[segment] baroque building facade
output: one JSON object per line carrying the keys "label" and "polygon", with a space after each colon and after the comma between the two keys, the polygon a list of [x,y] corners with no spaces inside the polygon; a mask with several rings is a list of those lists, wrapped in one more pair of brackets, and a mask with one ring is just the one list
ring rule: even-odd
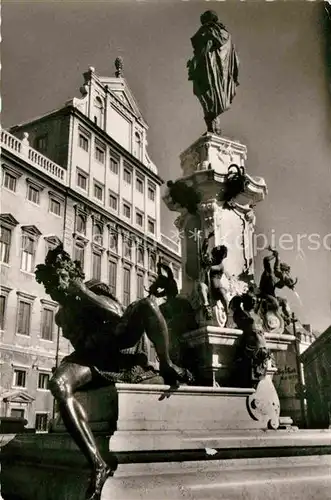
{"label": "baroque building facade", "polygon": [[2,194],[1,237],[1,373],[1,415],[25,417],[29,426],[45,432],[52,413],[53,400],[47,388],[52,371],[62,357],[70,352],[70,346],[53,321],[57,306],[34,279],[35,265],[44,261],[47,251],[62,241],[65,249],[74,259],[80,261],[87,279],[94,278],[108,283],[113,292],[124,305],[144,296],[146,290],[155,277],[158,259],[170,266],[181,289],[180,244],[161,233],[160,211],[162,179],[147,153],[147,126],[142,117],[134,97],[121,73],[121,62],[117,61],[116,77],[98,77],[92,67],[84,75],[84,84],[81,90],[82,98],[70,100],[64,107],[36,119],[2,132],[1,139]]}

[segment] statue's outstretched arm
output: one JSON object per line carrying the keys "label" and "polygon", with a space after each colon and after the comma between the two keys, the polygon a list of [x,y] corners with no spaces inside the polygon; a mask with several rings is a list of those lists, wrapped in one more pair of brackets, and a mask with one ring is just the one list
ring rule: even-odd
{"label": "statue's outstretched arm", "polygon": [[280,263],[278,253],[275,254],[274,272],[275,276],[281,280],[283,280],[283,274],[280,269]]}

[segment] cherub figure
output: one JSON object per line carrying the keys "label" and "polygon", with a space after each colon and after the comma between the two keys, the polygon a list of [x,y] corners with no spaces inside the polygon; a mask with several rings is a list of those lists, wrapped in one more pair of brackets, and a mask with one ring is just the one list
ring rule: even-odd
{"label": "cherub figure", "polygon": [[245,387],[249,387],[256,386],[258,382],[266,376],[267,372],[268,361],[271,356],[270,352],[267,346],[263,330],[263,324],[262,319],[258,313],[258,305],[256,295],[252,286],[247,293],[236,297],[232,300],[233,318],[238,328],[243,331],[236,349],[233,381],[236,386]]}
{"label": "cherub figure", "polygon": [[198,292],[205,317],[209,320],[212,319],[212,306],[220,301],[224,309],[225,314],[228,315],[228,307],[227,292],[222,283],[222,278],[225,273],[224,264],[223,260],[227,257],[228,251],[227,247],[223,245],[215,246],[211,251],[211,255],[209,255],[208,248],[208,241],[214,234],[212,231],[207,238],[205,238],[202,244],[200,256],[200,263],[201,267],[200,272],[200,279],[198,283]]}
{"label": "cherub figure", "polygon": [[[279,252],[269,247],[271,254],[263,259],[264,270],[261,277],[259,289],[259,293],[260,299],[265,300],[270,308],[278,309],[280,306],[286,324],[290,324],[290,318],[291,312],[286,299],[278,296],[276,296],[276,289],[281,289],[285,287],[294,290],[298,280],[291,277],[290,273],[291,269],[289,265],[279,260]],[[271,263],[274,259],[274,265],[272,269]]]}

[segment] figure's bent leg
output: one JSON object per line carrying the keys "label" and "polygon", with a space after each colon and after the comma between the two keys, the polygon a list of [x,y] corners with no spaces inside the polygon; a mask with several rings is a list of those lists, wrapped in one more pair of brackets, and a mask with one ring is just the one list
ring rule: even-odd
{"label": "figure's bent leg", "polygon": [[55,372],[50,382],[49,387],[52,394],[58,403],[61,416],[68,431],[93,468],[100,464],[105,464],[97,449],[94,438],[89,426],[86,414],[82,406],[77,400],[74,395],[77,390],[89,383],[92,379],[92,374],[90,368],[73,363],[63,363]]}
{"label": "figure's bent leg", "polygon": [[201,301],[201,305],[204,306],[208,306],[209,304],[208,291],[208,286],[204,283],[199,282],[197,285],[197,291]]}
{"label": "figure's bent leg", "polygon": [[144,311],[144,321],[145,331],[147,336],[154,346],[160,362],[160,371],[166,383],[173,385],[177,385],[179,381],[184,382],[192,382],[193,378],[191,374],[186,369],[178,367],[171,361],[169,349],[169,333],[166,321],[161,311],[157,305],[153,304],[150,308]]}
{"label": "figure's bent leg", "polygon": [[219,293],[219,298],[223,306],[225,312],[228,317],[228,303],[226,295],[226,292],[222,290],[220,290]]}
{"label": "figure's bent leg", "polygon": [[212,310],[209,301],[209,290],[208,286],[204,283],[200,281],[197,285],[197,291],[200,301],[204,316],[208,319],[212,319]]}
{"label": "figure's bent leg", "polygon": [[83,408],[74,395],[77,390],[83,387],[92,380],[92,374],[90,368],[72,363],[67,363],[63,362],[55,372],[50,382],[49,387],[59,406],[59,410],[65,426],[72,437],[88,461],[93,471],[93,473],[88,493],[87,498],[92,499],[97,499],[102,487],[110,472],[97,447],[94,437],[90,428],[86,414]]}

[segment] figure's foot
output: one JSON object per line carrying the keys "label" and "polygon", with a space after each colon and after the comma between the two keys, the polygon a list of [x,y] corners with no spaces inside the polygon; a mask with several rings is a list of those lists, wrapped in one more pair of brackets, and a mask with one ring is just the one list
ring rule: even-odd
{"label": "figure's foot", "polygon": [[92,472],[90,479],[89,485],[86,494],[86,500],[101,500],[101,495],[102,489],[107,479],[113,475],[114,470],[106,466],[99,468]]}

